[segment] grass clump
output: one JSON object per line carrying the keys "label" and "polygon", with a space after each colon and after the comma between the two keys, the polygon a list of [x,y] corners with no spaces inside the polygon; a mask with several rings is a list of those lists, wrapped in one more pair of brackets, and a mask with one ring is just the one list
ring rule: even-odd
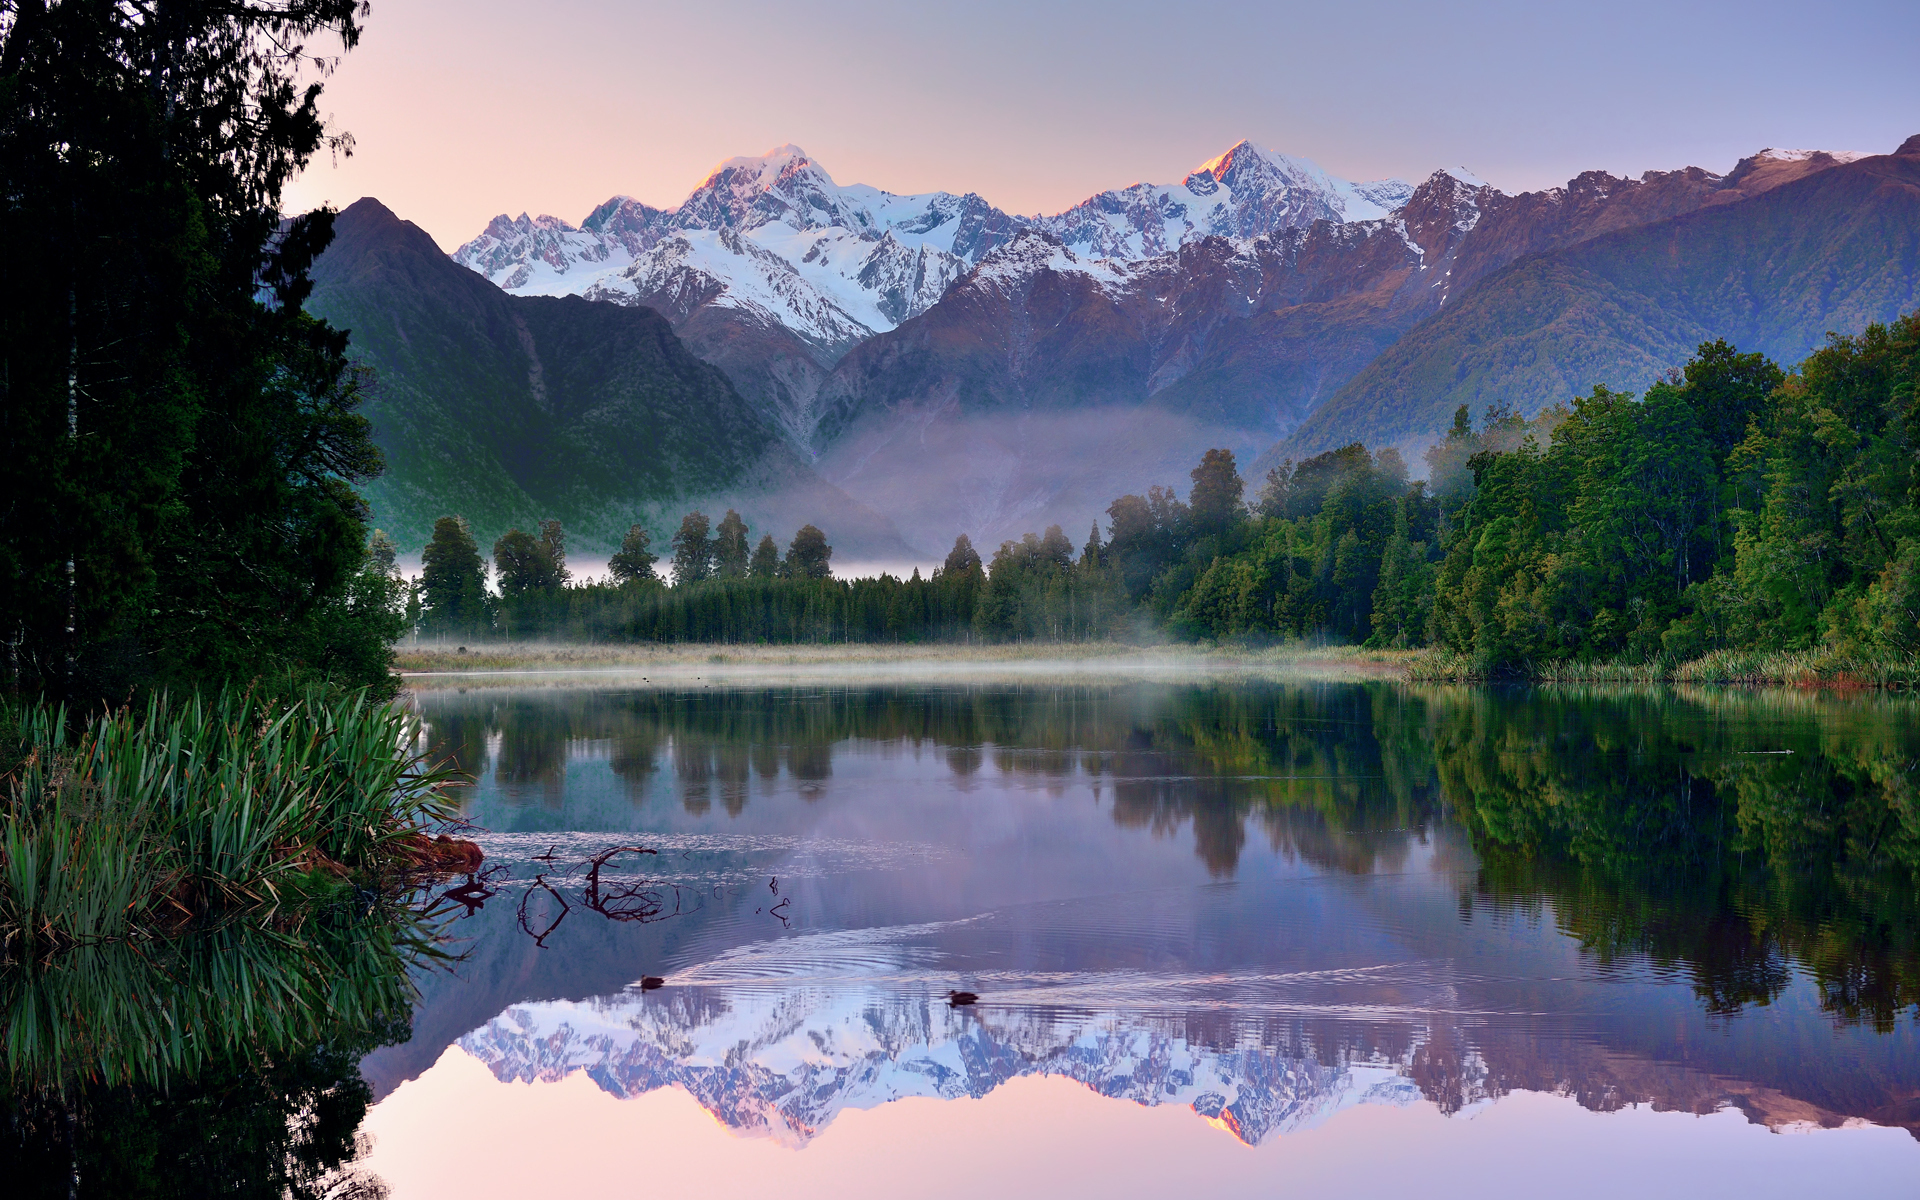
{"label": "grass clump", "polygon": [[235,688],[178,702],[155,696],[143,709],[105,713],[76,726],[63,707],[36,703],[16,712],[6,751],[11,768],[0,779],[0,932],[7,958],[27,957],[78,944],[138,938],[224,911],[277,906],[297,898],[334,893],[403,863],[422,823],[452,815],[441,790],[452,775],[423,761],[417,722],[407,711],[359,692],[343,694],[314,687],[290,700],[272,701]]}
{"label": "grass clump", "polygon": [[1407,663],[1408,679],[1418,682],[1472,682],[1504,679],[1532,683],[1672,683],[1767,686],[1905,688],[1920,686],[1920,657],[1896,655],[1877,657],[1834,651],[1778,651],[1718,650],[1685,662],[1664,658],[1563,659],[1495,667],[1468,655],[1434,648],[1418,655]]}

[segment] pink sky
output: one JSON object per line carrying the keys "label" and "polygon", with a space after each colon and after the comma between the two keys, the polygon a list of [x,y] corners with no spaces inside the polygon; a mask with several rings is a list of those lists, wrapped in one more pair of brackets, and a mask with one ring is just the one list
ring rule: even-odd
{"label": "pink sky", "polygon": [[1898,1128],[1852,1128],[1783,1137],[1729,1109],[1708,1117],[1640,1108],[1594,1113],[1568,1098],[1520,1091],[1475,1112],[1444,1116],[1429,1103],[1400,1108],[1364,1104],[1338,1113],[1325,1124],[1250,1147],[1181,1106],[1147,1107],[1098,1095],[1075,1081],[1056,1077],[1017,1078],[979,1099],[912,1098],[842,1113],[801,1150],[728,1131],[678,1087],[617,1100],[578,1071],[556,1082],[502,1083],[457,1046],[424,1075],[403,1085],[371,1112],[363,1128],[375,1145],[364,1167],[381,1176],[401,1200],[511,1196],[698,1196],[714,1200],[913,1198],[917,1200],[1022,1200],[1027,1197],[1324,1196],[1486,1197],[1537,1193],[1600,1200],[1636,1195],[1865,1195],[1911,1173],[1913,1139]]}
{"label": "pink sky", "polygon": [[1011,212],[1059,211],[1096,191],[1140,180],[1173,181],[1242,137],[1311,159],[1345,178],[1421,177],[1444,165],[1463,165],[1508,190],[1551,185],[1592,166],[1625,173],[1694,164],[1720,170],[1763,145],[1887,151],[1920,127],[1920,77],[1907,56],[1920,39],[1920,4],[1843,0],[1824,5],[1636,0],[1593,6],[1514,0],[1476,4],[1367,0],[1340,5],[1195,0],[1181,5],[997,0],[934,7],[851,1],[704,0],[700,5],[554,0],[535,6],[490,0],[379,0],[362,43],[327,84],[323,106],[359,143],[351,160],[317,163],[287,196],[290,210],[375,195],[451,249],[497,213],[546,212],[574,222],[614,193],[665,206],[679,202],[719,159],[797,142],[838,179],[900,191],[976,191]]}

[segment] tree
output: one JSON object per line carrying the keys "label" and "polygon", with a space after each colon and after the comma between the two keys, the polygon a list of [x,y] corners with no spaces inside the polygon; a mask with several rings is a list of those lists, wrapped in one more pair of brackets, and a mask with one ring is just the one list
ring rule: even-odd
{"label": "tree", "polygon": [[809,524],[801,527],[796,533],[789,547],[783,570],[788,577],[799,579],[826,579],[831,577],[830,563],[832,548],[826,541],[824,532]]}
{"label": "tree", "polygon": [[780,558],[777,545],[770,534],[765,534],[754,549],[749,566],[750,577],[761,579],[773,579],[779,574]]}
{"label": "tree", "polygon": [[1226,449],[1208,449],[1201,462],[1190,474],[1192,485],[1189,497],[1189,513],[1195,532],[1203,536],[1224,532],[1241,519],[1244,484],[1238,473],[1233,453]]}
{"label": "tree", "polygon": [[636,523],[630,526],[618,552],[609,559],[610,574],[617,583],[623,584],[656,578],[654,566],[658,557],[650,551],[650,534],[644,525]]}
{"label": "tree", "polygon": [[439,518],[422,556],[421,592],[424,605],[423,629],[438,636],[463,636],[483,631],[490,624],[485,587],[485,570],[477,545],[464,518],[455,516]]}
{"label": "tree", "polygon": [[1058,524],[1048,526],[1038,545],[1038,556],[1041,560],[1063,569],[1071,567],[1073,559],[1073,547]]}
{"label": "tree", "polygon": [[311,262],[332,237],[330,211],[281,222],[281,189],[330,138],[318,110],[320,85],[301,79],[319,60],[316,36],[353,48],[365,12],[357,0],[239,0],[224,4],[9,4],[0,18],[0,237],[0,442],[0,613],[14,684],[97,697],[172,680],[197,683],[284,668],[312,674],[360,635],[364,607],[353,600],[368,552],[364,505],[351,486],[381,469],[360,405],[363,379],[347,362],[345,335],[302,313]]}
{"label": "tree", "polygon": [[539,526],[539,544],[546,564],[547,572],[541,583],[544,590],[555,591],[564,586],[572,579],[566,564],[565,536],[561,522],[555,519],[543,519]]}
{"label": "tree", "polygon": [[717,578],[734,579],[747,577],[749,566],[748,527],[736,511],[729,509],[717,528],[717,536],[714,541],[714,573]]}
{"label": "tree", "polygon": [[982,561],[967,535],[963,533],[957,536],[955,544],[946,557],[943,569],[949,575],[983,571]]}
{"label": "tree", "polygon": [[1101,566],[1103,558],[1103,549],[1098,522],[1094,521],[1080,560],[1081,565],[1091,568]]}
{"label": "tree", "polygon": [[700,511],[687,513],[671,542],[674,553],[672,570],[676,587],[706,580],[712,574],[713,540],[709,535],[710,527],[709,518]]}

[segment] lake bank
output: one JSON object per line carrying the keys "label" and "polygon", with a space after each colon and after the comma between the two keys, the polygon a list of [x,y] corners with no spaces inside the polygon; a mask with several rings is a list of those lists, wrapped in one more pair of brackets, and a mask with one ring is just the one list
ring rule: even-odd
{"label": "lake bank", "polygon": [[1224,674],[1282,672],[1293,676],[1400,677],[1415,652],[1320,646],[1282,646],[1263,649],[1209,648],[1186,644],[1134,645],[1107,643],[1022,643],[990,645],[853,643],[810,645],[496,643],[459,646],[453,644],[404,646],[396,651],[395,669],[412,686],[430,685],[438,675],[472,681],[488,676],[572,675],[598,673],[681,679],[755,678],[843,674],[882,678],[909,675],[1009,676],[1164,673]]}

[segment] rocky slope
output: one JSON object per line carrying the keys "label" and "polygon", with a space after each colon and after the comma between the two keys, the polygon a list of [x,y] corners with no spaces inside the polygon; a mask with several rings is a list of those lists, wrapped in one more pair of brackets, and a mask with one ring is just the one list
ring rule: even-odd
{"label": "rocky slope", "polygon": [[598,304],[576,297],[514,297],[450,262],[428,235],[373,200],[362,200],[338,215],[335,242],[316,264],[310,310],[351,332],[351,353],[376,371],[377,383],[366,409],[387,462],[387,472],[367,488],[376,521],[405,548],[419,547],[439,515],[465,514],[485,545],[511,525],[559,517],[583,551],[609,548],[636,518],[668,533],[685,505],[731,502],[777,530],[810,520],[834,531],[848,551],[891,556],[906,553],[889,524],[820,480],[756,408],[742,399],[720,371],[689,353],[663,317],[648,309]]}
{"label": "rocky slope", "polygon": [[823,474],[893,517],[910,542],[934,548],[964,528],[986,545],[1053,522],[1084,529],[1115,495],[1153,483],[1184,484],[1186,472],[1208,446],[1233,447],[1246,463],[1297,427],[1379,356],[1477,282],[1516,260],[1698,210],[1737,211],[1741,201],[1840,165],[1833,156],[1762,154],[1725,177],[1694,169],[1622,179],[1591,171],[1552,191],[1509,196],[1462,172],[1435,172],[1390,215],[1368,220],[1317,220],[1250,239],[1202,238],[1166,255],[1137,260],[1089,258],[1040,230],[1028,230],[986,256],[931,309],[851,351],[819,389],[813,436]]}
{"label": "rocky slope", "polygon": [[781,146],[759,157],[728,159],[671,211],[617,196],[596,209],[577,228],[550,216],[496,217],[481,235],[456,250],[453,258],[515,294],[574,294],[662,311],[699,355],[714,364],[799,447],[813,438],[815,394],[849,349],[928,310],[968,268],[1027,228],[1048,231],[1085,257],[1148,258],[1211,236],[1248,237],[1312,224],[1382,216],[1412,191],[1397,179],[1359,185],[1334,178],[1311,163],[1241,143],[1173,185],[1142,184],[1102,193],[1054,217],[1012,217],[973,194],[897,195],[864,185],[839,185],[797,146]]}
{"label": "rocky slope", "polygon": [[1302,455],[1355,440],[1415,446],[1443,434],[1457,406],[1506,402],[1528,415],[1601,385],[1636,392],[1689,356],[1700,342],[1720,337],[1790,365],[1820,344],[1829,330],[1854,331],[1920,306],[1920,136],[1885,157],[1788,155],[1751,161],[1719,183],[1668,178],[1663,191],[1630,195],[1628,211],[1609,220],[1599,188],[1569,189],[1561,208],[1588,211],[1585,238],[1542,236],[1538,219],[1508,222],[1516,231],[1472,248],[1471,269],[1449,305],[1380,355],[1320,408],[1275,452]]}

